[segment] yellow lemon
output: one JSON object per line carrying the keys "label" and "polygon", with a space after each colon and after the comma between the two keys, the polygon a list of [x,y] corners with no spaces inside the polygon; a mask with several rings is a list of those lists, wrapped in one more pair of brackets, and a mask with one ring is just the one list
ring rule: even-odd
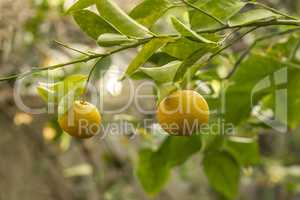
{"label": "yellow lemon", "polygon": [[92,104],[87,102],[81,101],[75,101],[72,107],[58,120],[59,124],[63,130],[72,136],[73,136],[77,138],[89,138],[95,135],[99,132],[100,132],[101,116],[97,108]]}
{"label": "yellow lemon", "polygon": [[156,116],[159,123],[164,130],[172,135],[184,136],[185,135],[191,135],[201,128],[201,124],[207,124],[209,119],[209,108],[207,103],[205,99],[198,93],[192,90],[180,90],[171,94],[163,99],[160,103],[157,109]]}

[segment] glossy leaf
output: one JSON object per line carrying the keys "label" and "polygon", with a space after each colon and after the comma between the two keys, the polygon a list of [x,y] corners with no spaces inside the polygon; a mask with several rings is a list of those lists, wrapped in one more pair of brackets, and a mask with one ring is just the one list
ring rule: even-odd
{"label": "glossy leaf", "polygon": [[263,20],[270,20],[279,17],[279,15],[267,10],[263,9],[255,9],[253,10],[252,10],[242,13],[236,15],[228,21],[228,24],[231,26],[239,26],[248,24]]}
{"label": "glossy leaf", "polygon": [[174,27],[180,34],[186,37],[192,38],[193,39],[199,42],[208,43],[216,43],[214,42],[209,40],[201,36],[184,24],[176,18],[174,17],[171,18]]}
{"label": "glossy leaf", "polygon": [[[226,24],[227,20],[233,16],[237,13],[244,7],[246,3],[239,0],[204,0],[206,1],[200,0],[196,0],[193,4],[197,7],[205,11],[211,15],[212,15],[225,24]],[[220,23],[208,16],[194,9],[190,12],[190,18],[192,29],[209,29],[211,28],[220,27]]]}
{"label": "glossy leaf", "polygon": [[77,2],[73,4],[66,12],[68,14],[75,11],[81,10],[90,6],[94,4],[95,4],[95,0],[77,0],[79,1],[75,1]]}
{"label": "glossy leaf", "polygon": [[85,33],[97,41],[98,36],[104,33],[115,33],[116,31],[115,29],[102,18],[96,14],[90,11],[86,10],[81,10],[73,13],[73,16],[76,22],[79,26]]}
{"label": "glossy leaf", "polygon": [[235,160],[229,153],[223,152],[212,152],[210,153],[206,153],[203,160],[203,165],[204,171],[207,177],[210,184],[213,188],[224,196],[229,199],[234,199],[237,195],[239,186],[240,172],[240,168],[238,164]]}
{"label": "glossy leaf", "polygon": [[164,13],[173,5],[167,0],[147,0],[143,1],[132,10],[129,15],[141,24],[147,27],[151,27]]}
{"label": "glossy leaf", "polygon": [[177,70],[181,64],[183,62],[178,61],[174,61],[160,67],[143,67],[139,69],[149,76],[155,81],[158,83],[163,83],[170,82],[173,80]]}
{"label": "glossy leaf", "polygon": [[179,60],[183,60],[187,58],[193,53],[201,48],[202,44],[195,41],[192,41],[186,38],[181,38],[179,39],[178,39],[173,42],[168,43],[163,49],[162,47],[162,51],[170,55],[171,56],[178,58]]}
{"label": "glossy leaf", "polygon": [[[202,48],[200,48],[189,57],[184,60],[178,69],[176,74],[174,78],[174,82],[178,81],[184,77],[187,71],[197,63],[202,57],[203,56],[207,53],[209,53],[208,49]],[[202,66],[201,64],[200,66]]]}
{"label": "glossy leaf", "polygon": [[148,29],[137,22],[125,13],[122,9],[118,7],[118,5],[111,0],[96,0],[96,2],[97,8],[101,16],[108,22],[117,30],[121,33],[129,37],[136,38],[144,38],[149,37],[152,35]]}
{"label": "glossy leaf", "polygon": [[144,46],[134,59],[132,60],[127,69],[125,73],[125,77],[126,75],[128,76],[132,75],[140,66],[147,62],[147,61],[156,51],[162,47],[172,39],[165,37],[167,38],[156,38],[151,40],[151,41],[144,45]]}

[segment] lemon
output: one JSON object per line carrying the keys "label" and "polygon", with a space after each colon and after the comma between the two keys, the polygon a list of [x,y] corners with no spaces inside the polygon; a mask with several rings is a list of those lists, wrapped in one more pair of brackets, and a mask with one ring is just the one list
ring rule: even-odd
{"label": "lemon", "polygon": [[202,124],[207,124],[209,120],[209,107],[205,99],[198,93],[192,90],[180,90],[171,94],[163,99],[158,106],[156,114],[157,119],[161,127],[167,132],[172,135],[184,136],[191,135],[200,129]]}
{"label": "lemon", "polygon": [[101,116],[97,108],[92,104],[88,102],[82,101],[75,101],[70,109],[60,118],[59,118],[58,122],[61,128],[67,133],[74,137],[79,138],[89,138],[95,135],[100,132]]}

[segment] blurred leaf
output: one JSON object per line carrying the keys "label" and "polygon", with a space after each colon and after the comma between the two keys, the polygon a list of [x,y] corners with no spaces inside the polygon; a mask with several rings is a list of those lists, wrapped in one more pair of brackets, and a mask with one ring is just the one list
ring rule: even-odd
{"label": "blurred leaf", "polygon": [[96,14],[90,11],[86,10],[81,10],[73,13],[73,16],[77,24],[79,25],[83,32],[84,32],[91,37],[96,40],[99,36],[100,35],[104,33],[115,33],[116,31],[111,25],[106,22],[106,21]]}
{"label": "blurred leaf", "polygon": [[139,160],[138,165],[136,171],[137,176],[141,184],[146,192],[151,195],[155,195],[160,191],[167,181],[170,174],[171,168],[180,165],[186,161],[189,157],[201,149],[201,140],[199,136],[192,136],[190,137],[168,137],[163,143],[157,151],[152,151],[148,149],[142,150],[139,154]]}
{"label": "blurred leaf", "polygon": [[68,14],[75,11],[80,10],[81,10],[90,6],[94,4],[95,4],[95,0],[77,0],[79,1],[75,1],[77,2],[75,3],[68,9],[67,9],[66,13]]}
{"label": "blurred leaf", "polygon": [[164,13],[173,5],[167,0],[144,0],[143,2],[138,5],[130,12],[130,16],[141,24],[147,27],[151,27]]}
{"label": "blurred leaf", "polygon": [[281,15],[275,14],[275,13],[268,10],[262,9],[255,9],[253,10],[252,10],[242,13],[236,15],[229,20],[228,23],[231,26],[239,26],[244,25],[255,22],[264,20],[268,20],[276,18],[280,16]]}
{"label": "blurred leaf", "polygon": [[161,146],[159,150],[158,149],[158,154],[165,157],[165,158],[168,162],[169,167],[174,167],[182,164],[192,155],[200,150],[202,145],[201,140],[201,136],[197,135],[193,135],[195,136],[185,137],[168,137]]}
{"label": "blurred leaf", "polygon": [[207,177],[209,182],[214,189],[229,199],[233,199],[237,196],[239,184],[240,174],[240,168],[238,164],[231,155],[225,152],[209,152],[211,153],[206,153],[204,157],[203,162],[204,171]]}
{"label": "blurred leaf", "polygon": [[38,93],[46,103],[58,103],[61,99],[64,96],[71,90],[73,90],[75,87],[76,93],[81,94],[84,90],[84,86],[87,79],[87,77],[83,75],[78,74],[76,75],[72,75],[67,77],[62,81],[55,83],[39,83],[39,85],[37,88]]}
{"label": "blurred leaf", "polygon": [[108,22],[117,30],[121,33],[129,37],[136,38],[144,38],[149,37],[152,35],[148,29],[140,24],[130,17],[116,4],[111,0],[96,0],[96,2],[97,8],[101,16]]}
{"label": "blurred leaf", "polygon": [[105,33],[101,35],[100,35],[97,40],[97,43],[99,46],[108,47],[119,45],[128,44],[132,43],[137,41],[138,40],[131,39],[123,35],[111,33]]}
{"label": "blurred leaf", "polygon": [[233,155],[238,162],[243,166],[255,165],[259,163],[260,159],[259,147],[257,141],[253,139],[247,138],[233,137],[231,137],[226,140],[224,147],[229,153]]}
{"label": "blurred leaf", "polygon": [[[225,99],[226,97],[225,108],[225,118],[227,123],[239,124],[239,123],[247,118],[250,114],[252,109],[261,98],[272,90],[271,84],[269,87],[270,77],[278,70],[279,70],[285,66],[282,63],[272,58],[266,56],[256,55],[251,55],[246,61],[242,63],[235,73],[230,79],[231,84],[226,90]],[[240,111],[243,110],[243,112]]]}
{"label": "blurred leaf", "polygon": [[185,37],[191,38],[199,42],[208,43],[216,43],[214,42],[209,40],[201,36],[194,31],[192,30],[176,18],[174,17],[171,18],[174,27],[179,33]]}
{"label": "blurred leaf", "polygon": [[175,85],[171,82],[170,83],[166,83],[157,85],[157,105],[167,96],[172,92],[176,90],[177,89]]}
{"label": "blurred leaf", "polygon": [[[228,19],[237,13],[245,6],[245,2],[243,2],[239,0],[208,0],[202,1],[204,0],[198,0],[193,4],[197,7],[205,11],[211,15],[215,17],[224,23],[226,23]],[[221,26],[220,25],[217,21],[206,15],[194,9],[194,10],[190,11],[190,17],[191,25],[193,29],[206,29],[213,28]]]}
{"label": "blurred leaf", "polygon": [[208,134],[203,134],[202,137],[202,147],[204,152],[217,151],[222,150],[224,143],[224,137],[221,135],[215,134],[211,134],[212,133]]}
{"label": "blurred leaf", "polygon": [[112,62],[111,57],[106,57],[99,59],[96,63],[95,69],[94,74],[93,72],[95,78],[99,79],[103,77],[111,65]]}
{"label": "blurred leaf", "polygon": [[167,181],[170,174],[170,170],[164,157],[160,156],[148,149],[144,149],[146,150],[142,150],[139,154],[139,160],[138,165],[136,170],[136,174],[144,190],[150,195],[154,195],[158,193],[162,188]]}
{"label": "blurred leaf", "polygon": [[37,86],[37,91],[40,96],[45,102],[50,103],[56,103],[57,101],[57,96],[51,85],[47,84],[46,85],[44,84],[39,83],[39,86]]}
{"label": "blurred leaf", "polygon": [[171,40],[171,38],[167,38],[157,38],[153,39],[146,44],[144,46],[134,59],[132,60],[127,69],[125,73],[125,75],[131,76],[140,66],[147,62],[148,59],[159,49]]}
{"label": "blurred leaf", "polygon": [[63,80],[63,81],[53,84],[52,82],[51,84],[45,83],[40,83],[40,86],[38,86],[38,92],[42,98],[47,102],[45,103],[58,103],[58,115],[60,116],[66,112],[76,99],[78,97],[83,93],[85,89],[85,85],[87,78],[86,76],[82,75],[71,75]]}
{"label": "blurred leaf", "polygon": [[180,66],[182,62],[178,61],[174,61],[160,67],[143,67],[139,69],[149,76],[156,82],[158,83],[162,83],[171,82],[173,79],[179,66]]}

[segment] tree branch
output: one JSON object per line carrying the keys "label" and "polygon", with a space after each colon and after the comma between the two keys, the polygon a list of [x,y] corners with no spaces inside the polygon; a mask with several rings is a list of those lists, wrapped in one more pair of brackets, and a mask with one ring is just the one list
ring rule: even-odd
{"label": "tree branch", "polygon": [[[106,53],[102,54],[91,54],[83,58],[72,61],[65,63],[50,66],[41,68],[34,68],[24,73],[16,74],[4,77],[0,77],[0,82],[15,79],[26,76],[27,75],[37,73],[42,71],[51,70],[71,65],[79,63],[83,63],[98,58],[111,55],[118,52],[128,49],[136,47],[141,45],[156,37],[178,37],[178,35],[165,35],[163,36],[155,36],[148,38],[139,40],[139,41],[133,44],[121,47]],[[201,30],[197,31],[197,33],[214,33],[228,29],[254,27],[253,30],[254,30],[260,27],[264,27],[276,25],[298,26],[300,27],[300,21],[298,20],[270,20],[272,21],[268,21],[256,22],[248,24],[235,26],[224,25],[218,28],[213,29]],[[227,46],[219,51],[213,55],[213,57],[220,53],[222,51],[233,45],[232,43],[230,46]]]}
{"label": "tree branch", "polygon": [[247,4],[255,5],[263,8],[272,12],[288,18],[295,20],[299,20],[298,18],[287,14],[273,8],[261,3],[257,2],[247,2]]}
{"label": "tree branch", "polygon": [[146,39],[140,40],[139,42],[129,45],[124,46],[114,50],[108,52],[103,54],[98,54],[90,55],[81,59],[79,59],[72,61],[60,64],[50,66],[46,67],[39,67],[33,68],[30,70],[24,73],[16,74],[4,77],[0,77],[0,82],[19,78],[30,74],[34,74],[39,72],[49,70],[53,70],[59,68],[66,67],[64,66],[69,66],[74,64],[87,62],[94,59],[102,57],[108,56],[121,51],[139,46],[145,43],[151,39],[153,38],[148,38]]}
{"label": "tree branch", "polygon": [[[275,37],[288,34],[295,32],[300,31],[300,28],[294,28],[296,29],[292,29],[285,31],[273,33],[267,35],[256,39],[244,52],[239,58],[235,64],[231,72],[225,78],[225,79],[229,79],[236,71],[242,62],[256,45],[260,42],[271,38],[274,37]],[[296,45],[296,48],[299,47],[300,43]]]}
{"label": "tree branch", "polygon": [[185,0],[182,0],[183,3],[190,7],[195,9],[196,10],[209,17],[221,24],[224,25],[225,25],[223,22],[214,16],[208,13],[200,8],[189,2]]}

